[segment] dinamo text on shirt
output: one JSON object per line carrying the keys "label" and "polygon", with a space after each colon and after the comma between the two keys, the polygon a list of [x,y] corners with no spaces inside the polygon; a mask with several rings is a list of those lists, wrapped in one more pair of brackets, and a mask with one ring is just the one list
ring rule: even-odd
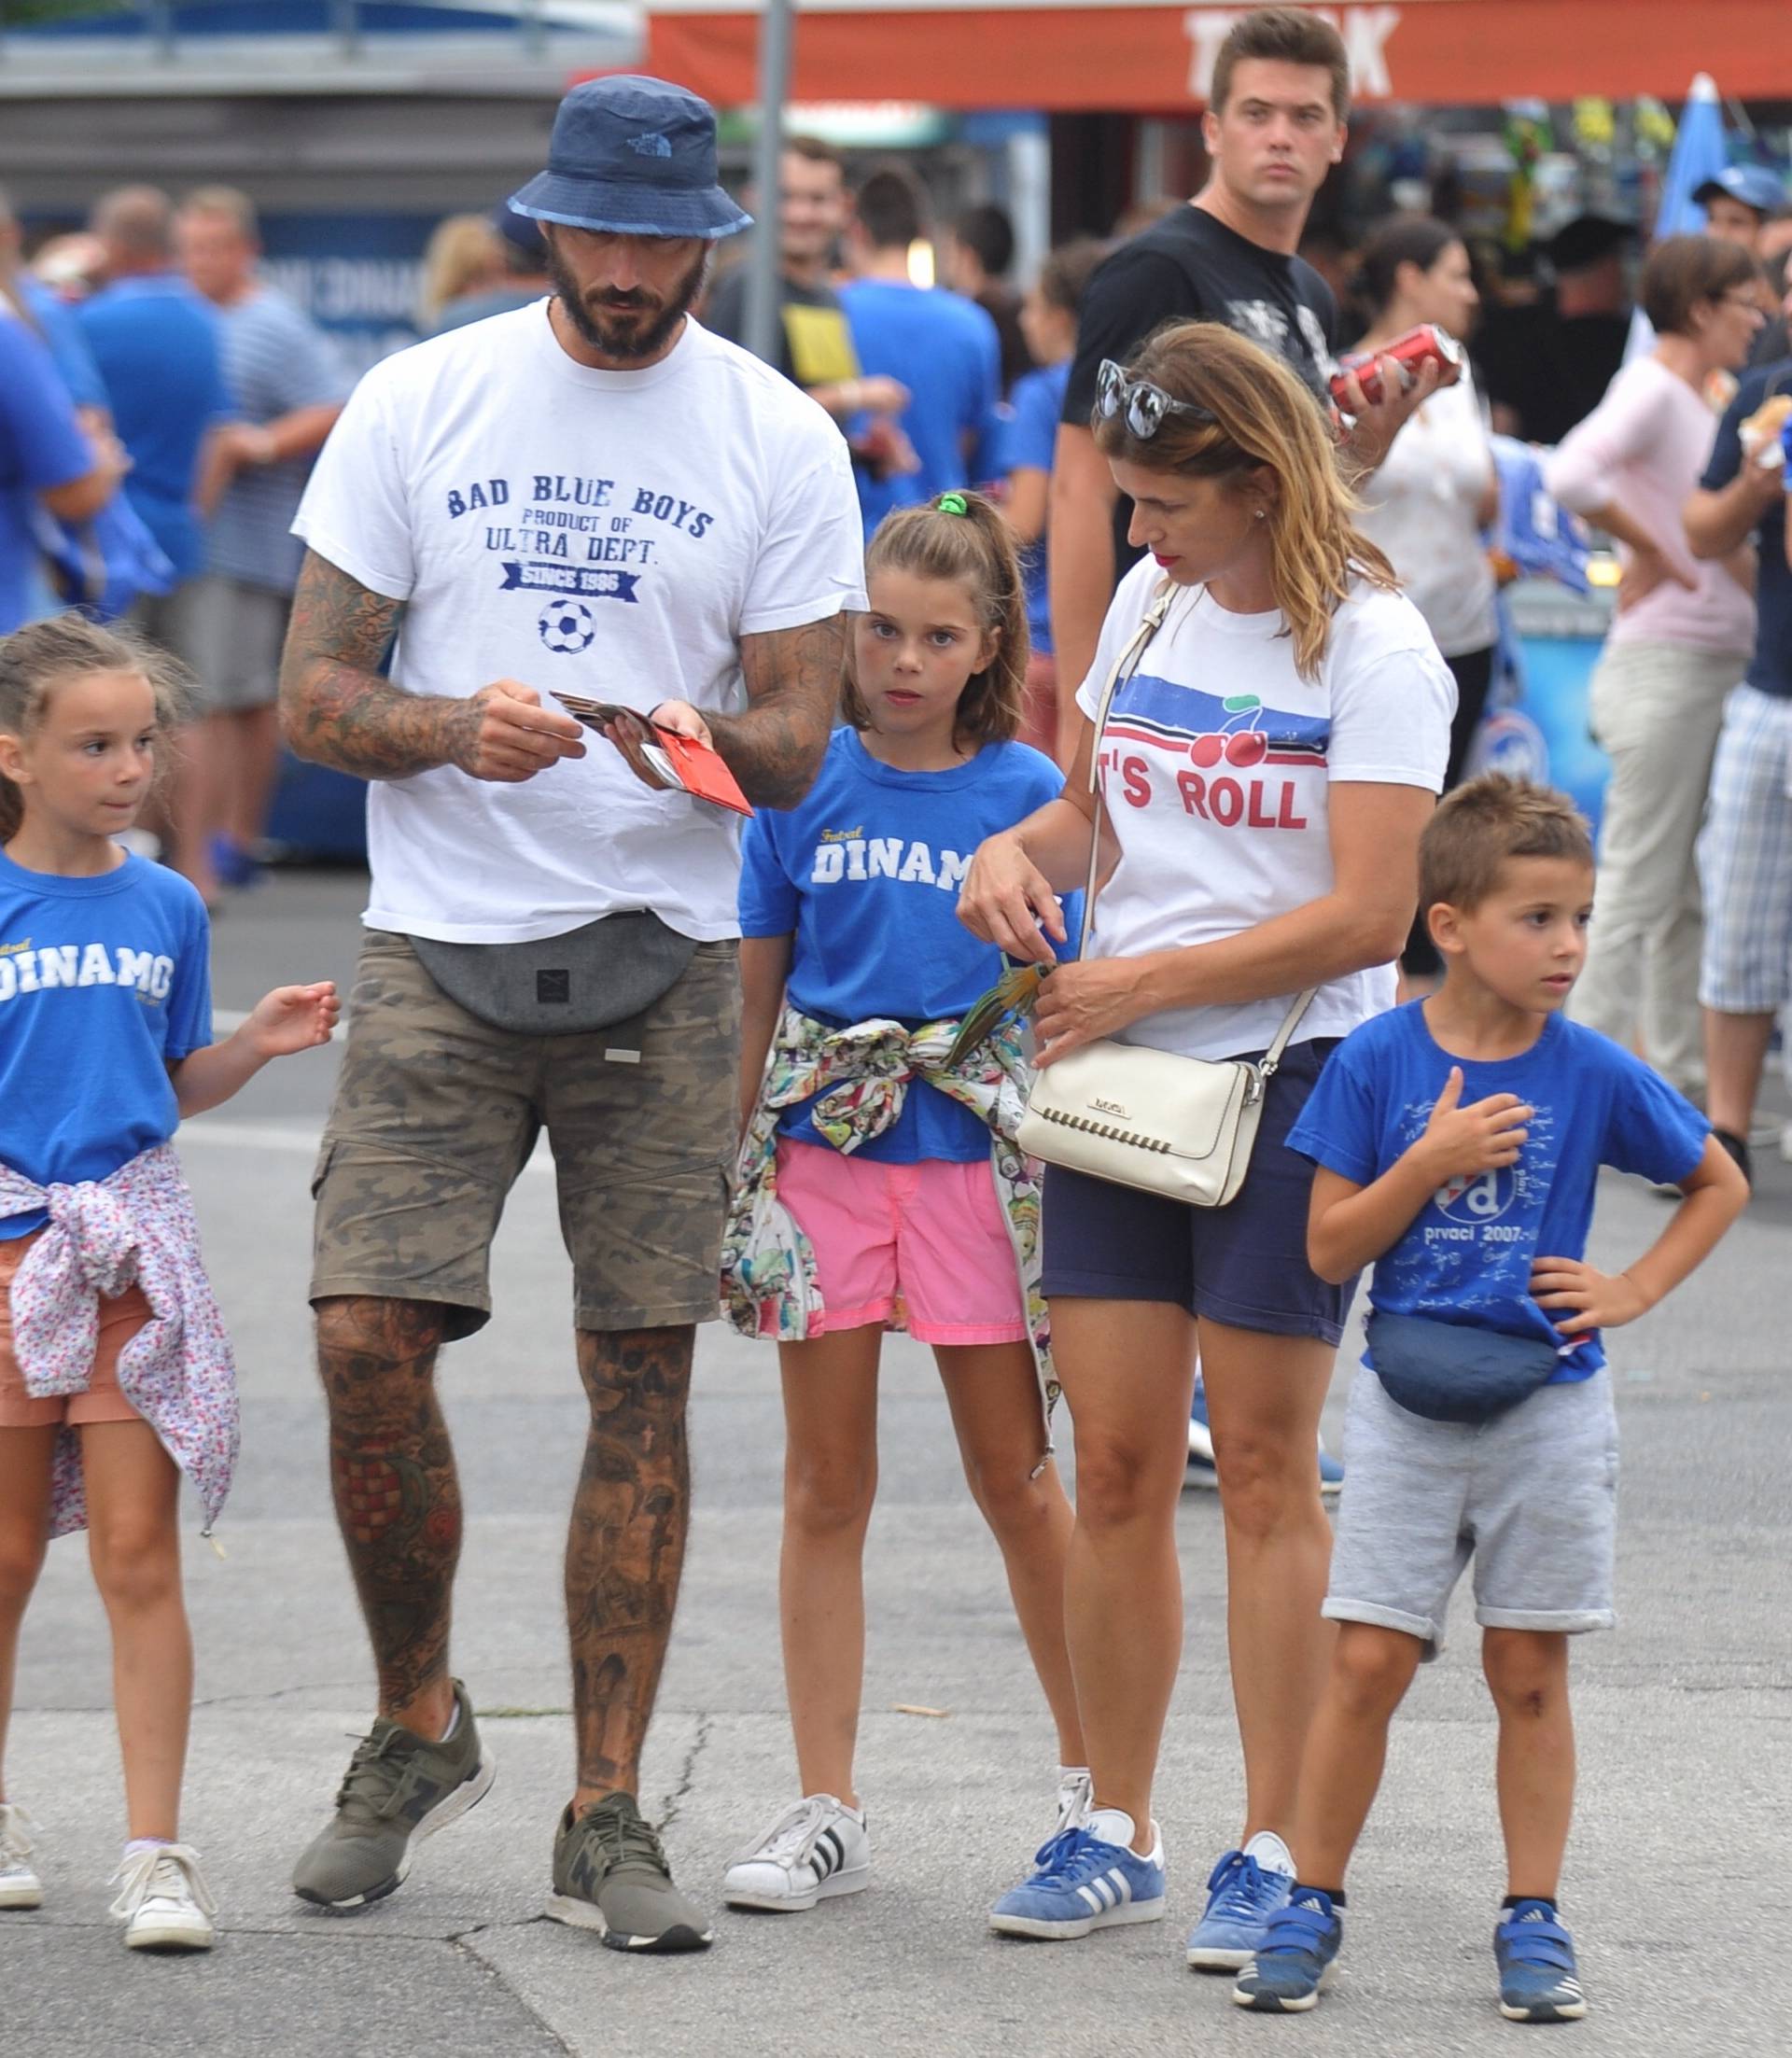
{"label": "dinamo text on shirt", "polygon": [[[669,696],[724,711],[745,706],[738,641],[864,607],[860,531],[847,445],[826,413],[773,371],[690,320],[667,357],[637,371],[597,371],[574,362],[554,338],[544,301],[454,330],[380,363],[360,383],[322,455],[294,526],[313,551],[375,592],[405,602],[391,675],[409,693],[466,696],[501,678],[648,709]],[[475,781],[453,767],[372,785],[369,805],[371,927],[451,941],[483,943],[551,937],[620,909],[650,908],[679,931],[704,941],[735,935],[736,819],[711,805],[642,786],[609,743],[593,737],[584,760],[563,762],[519,786]]]}

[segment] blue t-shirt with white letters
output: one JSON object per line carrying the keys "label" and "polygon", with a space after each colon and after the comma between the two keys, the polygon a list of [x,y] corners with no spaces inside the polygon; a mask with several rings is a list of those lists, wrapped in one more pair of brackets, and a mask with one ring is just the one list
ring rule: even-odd
{"label": "blue t-shirt with white letters", "polygon": [[[131,854],[112,872],[88,878],[25,871],[0,851],[0,1161],[38,1185],[104,1180],[141,1153],[172,1138],[180,1118],[167,1067],[212,1041],[208,922],[200,894],[179,875]],[[18,1238],[44,1225],[42,1211],[0,1218],[0,1239]]]}
{"label": "blue t-shirt with white letters", "polygon": [[[741,930],[746,938],[794,935],[787,997],[802,1012],[836,1028],[885,1016],[910,1028],[962,1014],[1001,976],[1001,953],[972,934],[956,917],[959,890],[976,846],[1059,795],[1063,775],[1043,754],[1017,742],[987,744],[959,767],[935,772],[901,771],[873,758],[856,730],[835,730],[812,791],[793,810],[759,812],[745,830],[739,903]],[[925,1083],[911,1083],[899,1120],[853,1153],[861,1160],[977,1162],[990,1152],[988,1127],[977,1114]],[[831,1148],[808,1120],[809,1102],[784,1112],[780,1135]]]}
{"label": "blue t-shirt with white letters", "polygon": [[[1710,1125],[1648,1066],[1600,1033],[1556,1015],[1548,1017],[1534,1045],[1516,1057],[1487,1062],[1453,1057],[1435,1043],[1418,1000],[1363,1024],[1332,1054],[1288,1141],[1290,1147],[1351,1182],[1365,1185],[1383,1174],[1422,1133],[1453,1064],[1463,1070],[1462,1105],[1507,1092],[1535,1109],[1517,1165],[1444,1185],[1374,1267],[1369,1300],[1379,1309],[1561,1342],[1530,1289],[1530,1271],[1538,1255],[1582,1259],[1590,1227],[1597,1174],[1603,1164],[1666,1184],[1682,1181],[1699,1165]],[[1597,1333],[1563,1357],[1555,1383],[1585,1379],[1606,1362]]]}

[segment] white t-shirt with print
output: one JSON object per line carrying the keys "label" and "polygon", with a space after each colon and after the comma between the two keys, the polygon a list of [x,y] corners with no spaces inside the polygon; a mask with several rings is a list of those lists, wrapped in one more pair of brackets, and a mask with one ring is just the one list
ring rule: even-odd
{"label": "white t-shirt with print", "polygon": [[[689,321],[671,353],[645,369],[612,373],[578,365],[553,338],[546,301],[448,332],[380,362],[362,380],[321,454],[294,525],[310,548],[375,593],[406,602],[390,674],[409,693],[465,696],[503,677],[647,710],[668,696],[724,711],[746,706],[737,640],[863,609],[861,530],[846,442],[824,411],[751,355]],[[446,767],[371,787],[369,927],[449,941],[493,944],[558,935],[613,911],[645,908],[700,942],[737,935],[738,818],[685,795],[645,788],[606,739],[589,735],[585,760],[561,762],[524,784],[485,783]]]}
{"label": "white t-shirt with print", "polygon": [[[1091,957],[1130,956],[1224,940],[1327,894],[1335,878],[1328,836],[1331,781],[1415,786],[1437,793],[1443,782],[1456,688],[1421,614],[1406,597],[1359,583],[1334,617],[1325,656],[1314,679],[1300,679],[1281,613],[1231,614],[1200,587],[1178,593],[1134,675],[1117,693],[1098,753],[1105,807],[1119,842],[1119,861],[1097,898]],[[1295,996],[1164,1012],[1134,1023],[1121,1040],[1201,1058],[1229,1057],[1267,1048]],[[1394,1001],[1393,965],[1352,973],[1322,986],[1296,1032],[1296,1041],[1342,1036]],[[1148,558],[1123,580],[1106,619],[1093,668],[1077,699],[1093,720],[1113,663],[1135,633],[1160,575]]]}

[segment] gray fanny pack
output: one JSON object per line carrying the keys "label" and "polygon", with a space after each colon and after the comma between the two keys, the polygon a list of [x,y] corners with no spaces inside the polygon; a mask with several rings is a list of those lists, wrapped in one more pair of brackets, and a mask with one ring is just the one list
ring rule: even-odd
{"label": "gray fanny pack", "polygon": [[553,937],[514,944],[459,944],[413,936],[409,940],[428,974],[451,1000],[486,1024],[515,1034],[552,1035],[609,1030],[606,1057],[620,1061],[638,1061],[645,1016],[686,970],[697,948],[695,941],[674,931],[649,910],[615,914]]}
{"label": "gray fanny pack", "polygon": [[1465,1423],[1485,1423],[1531,1396],[1552,1378],[1562,1362],[1558,1349],[1547,1340],[1377,1309],[1371,1311],[1366,1327],[1370,1365],[1385,1392],[1399,1406],[1430,1420]]}

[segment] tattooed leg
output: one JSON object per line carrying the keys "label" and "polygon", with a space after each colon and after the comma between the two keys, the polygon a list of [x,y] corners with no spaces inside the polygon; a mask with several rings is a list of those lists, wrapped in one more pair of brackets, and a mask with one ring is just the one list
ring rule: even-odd
{"label": "tattooed leg", "polygon": [[329,1412],[331,1476],[337,1516],[372,1645],[378,1675],[380,1714],[432,1740],[441,1734],[454,1711],[446,1658],[453,1587],[461,1539],[462,1511],[453,1452],[432,1379],[444,1320],[440,1305],[370,1297],[322,1299],[316,1307],[319,1365]]}
{"label": "tattooed leg", "polygon": [[637,1792],[640,1751],[658,1686],[679,1588],[688,1523],[689,1464],[685,1421],[694,1334],[689,1326],[613,1333],[578,1332],[578,1356],[591,1410],[589,1435],[569,1525],[566,1575],[578,1757],[576,1809],[609,1792]]}

